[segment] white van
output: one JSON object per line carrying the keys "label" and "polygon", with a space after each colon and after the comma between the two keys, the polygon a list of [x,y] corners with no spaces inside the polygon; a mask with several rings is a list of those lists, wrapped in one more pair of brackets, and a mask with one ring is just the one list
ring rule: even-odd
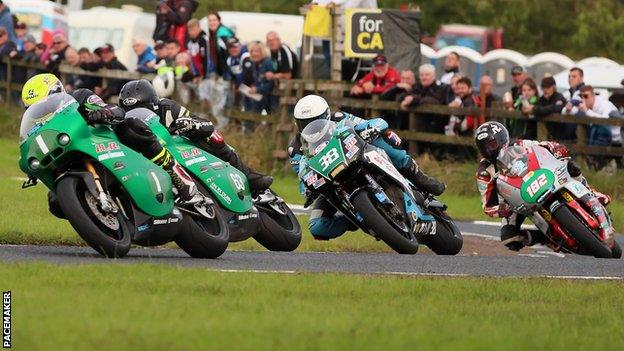
{"label": "white van", "polygon": [[109,42],[114,47],[118,59],[132,72],[136,67],[137,57],[132,48],[132,38],[137,37],[143,39],[148,43],[152,43],[152,36],[156,21],[154,13],[144,13],[140,7],[132,5],[123,5],[121,9],[100,7],[94,7],[87,10],[69,11],[69,41],[72,47],[79,49],[87,46],[91,51]]}

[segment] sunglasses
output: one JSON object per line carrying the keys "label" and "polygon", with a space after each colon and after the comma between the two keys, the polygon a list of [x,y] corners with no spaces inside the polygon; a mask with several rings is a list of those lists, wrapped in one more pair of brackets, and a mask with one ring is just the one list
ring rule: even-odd
{"label": "sunglasses", "polygon": [[581,96],[583,99],[587,99],[590,98],[591,94],[581,94]]}
{"label": "sunglasses", "polygon": [[56,42],[51,43],[54,45],[62,44],[64,42],[60,41],[56,41]]}

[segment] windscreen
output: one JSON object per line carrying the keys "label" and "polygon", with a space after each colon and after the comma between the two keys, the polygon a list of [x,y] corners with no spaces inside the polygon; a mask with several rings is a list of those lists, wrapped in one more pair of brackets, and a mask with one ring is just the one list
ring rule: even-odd
{"label": "windscreen", "polygon": [[55,113],[63,109],[72,103],[77,101],[72,96],[66,93],[56,93],[58,94],[53,94],[38,102],[29,107],[25,112],[22,117],[19,137],[21,142],[28,138],[36,129],[36,127],[41,125],[53,118]]}
{"label": "windscreen", "polygon": [[516,145],[512,145],[501,150],[497,159],[497,164],[500,172],[506,175],[514,177],[523,177],[528,171],[528,157],[527,150],[523,147]]}
{"label": "windscreen", "polygon": [[337,126],[336,122],[325,119],[320,119],[312,122],[305,127],[301,133],[304,143],[303,147],[307,151],[308,155],[313,156],[322,150],[332,137],[333,133]]}

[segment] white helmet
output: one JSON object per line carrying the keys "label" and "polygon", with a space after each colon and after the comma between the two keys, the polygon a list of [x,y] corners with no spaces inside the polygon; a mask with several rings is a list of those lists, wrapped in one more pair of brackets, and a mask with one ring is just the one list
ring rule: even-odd
{"label": "white helmet", "polygon": [[294,117],[299,131],[301,131],[310,123],[315,120],[321,119],[325,119],[329,120],[331,116],[329,106],[325,99],[317,95],[307,95],[298,101],[294,108]]}
{"label": "white helmet", "polygon": [[175,76],[173,71],[168,71],[163,74],[159,74],[152,80],[152,84],[155,90],[159,97],[164,98],[172,96],[174,92],[175,86]]}

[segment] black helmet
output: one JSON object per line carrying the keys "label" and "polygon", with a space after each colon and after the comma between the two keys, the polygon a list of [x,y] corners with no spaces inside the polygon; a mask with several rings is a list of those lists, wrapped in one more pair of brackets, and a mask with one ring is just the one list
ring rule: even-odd
{"label": "black helmet", "polygon": [[127,83],[123,86],[119,94],[119,104],[126,112],[137,108],[145,108],[154,111],[158,108],[159,98],[150,82],[144,79],[134,80]]}
{"label": "black helmet", "polygon": [[495,161],[501,149],[509,145],[509,134],[505,126],[498,122],[490,121],[479,126],[475,133],[475,139],[476,145],[482,156],[492,162]]}

